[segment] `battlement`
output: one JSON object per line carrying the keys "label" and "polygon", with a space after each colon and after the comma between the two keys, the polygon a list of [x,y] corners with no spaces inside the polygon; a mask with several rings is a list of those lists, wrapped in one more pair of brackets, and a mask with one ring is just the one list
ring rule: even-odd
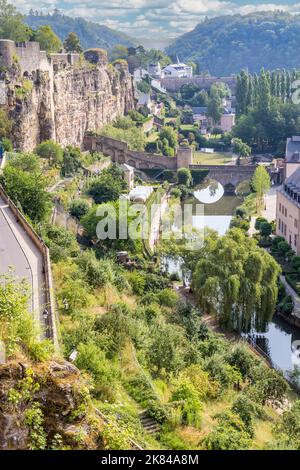
{"label": "battlement", "polygon": [[10,40],[6,40],[0,39],[0,67],[8,69],[12,67],[15,64],[19,64],[21,73],[33,74],[36,70],[49,71],[53,70],[56,71],[73,65],[80,60],[80,55],[73,53],[62,53],[48,54],[40,49],[40,46],[38,42],[14,42]]}

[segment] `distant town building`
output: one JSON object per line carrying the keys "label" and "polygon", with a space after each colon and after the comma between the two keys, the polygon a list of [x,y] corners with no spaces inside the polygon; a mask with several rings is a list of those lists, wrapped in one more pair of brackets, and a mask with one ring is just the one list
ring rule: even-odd
{"label": "distant town building", "polygon": [[220,127],[223,132],[230,132],[235,124],[235,113],[228,109],[229,108],[224,107],[224,111],[219,124],[214,123],[212,119],[207,116],[207,107],[193,107],[192,109],[194,122],[199,123],[200,129],[205,130],[209,127]]}
{"label": "distant town building", "polygon": [[277,235],[284,237],[296,254],[300,255],[299,233],[300,225],[300,165],[285,181],[282,187],[277,191],[276,226],[276,231]]}
{"label": "distant town building", "polygon": [[300,136],[294,136],[287,139],[284,169],[285,179],[284,183],[277,192],[276,221],[276,231],[277,235],[284,237],[296,254],[300,255],[299,231],[300,229]]}
{"label": "distant town building", "polygon": [[177,63],[168,65],[168,66],[163,69],[164,78],[192,78],[193,76],[193,69],[192,67],[180,62],[177,56]]}
{"label": "distant town building", "polygon": [[149,75],[156,79],[159,79],[164,78],[164,73],[159,62],[155,63],[157,64],[153,63],[149,64],[148,67],[148,71]]}
{"label": "distant town building", "polygon": [[223,132],[231,132],[232,129],[235,124],[235,113],[232,112],[226,108],[224,108],[224,112],[222,116],[221,117],[220,128],[221,128]]}
{"label": "distant town building", "polygon": [[127,164],[122,164],[121,167],[123,171],[125,181],[130,192],[134,187],[134,168],[131,166]]}
{"label": "distant town building", "polygon": [[207,114],[207,107],[193,107],[192,109],[194,122],[195,122],[199,123],[200,127],[205,129],[207,128],[209,124]]}
{"label": "distant town building", "polygon": [[285,177],[288,178],[291,176],[296,169],[300,168],[300,136],[294,136],[292,137],[287,139],[286,149],[285,162]]}
{"label": "distant town building", "polygon": [[142,204],[147,202],[147,201],[153,192],[153,187],[149,186],[137,186],[137,187],[130,191],[129,196],[130,200],[133,202]]}
{"label": "distant town building", "polygon": [[142,68],[139,68],[135,70],[133,74],[134,80],[134,81],[138,82],[143,79],[149,75],[148,71]]}

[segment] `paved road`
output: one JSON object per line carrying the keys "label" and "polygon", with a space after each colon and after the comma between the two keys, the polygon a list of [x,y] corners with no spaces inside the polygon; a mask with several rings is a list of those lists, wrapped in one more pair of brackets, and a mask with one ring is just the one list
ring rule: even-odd
{"label": "paved road", "polygon": [[[266,205],[265,209],[261,212],[260,217],[263,217],[270,222],[274,221],[276,218],[276,209],[277,191],[279,188],[279,186],[273,186],[267,194],[265,198],[266,204]],[[251,220],[250,228],[249,233],[251,236],[255,233],[256,233],[255,226],[256,218],[258,217],[252,217]]]}
{"label": "paved road", "polygon": [[16,220],[13,214],[0,196],[0,274],[6,274],[11,266],[14,270],[15,275],[21,279],[27,279],[31,292],[29,305],[29,309],[33,314],[35,318],[39,323],[43,332],[45,325],[45,321],[43,314],[45,304],[44,285],[43,262],[41,254],[32,241]]}

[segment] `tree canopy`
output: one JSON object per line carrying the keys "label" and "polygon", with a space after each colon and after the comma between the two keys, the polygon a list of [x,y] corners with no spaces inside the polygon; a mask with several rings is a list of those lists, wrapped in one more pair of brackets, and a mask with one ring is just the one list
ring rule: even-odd
{"label": "tree canopy", "polygon": [[277,279],[280,269],[273,257],[257,246],[257,242],[246,235],[239,229],[232,229],[225,236],[217,238],[209,236],[205,238],[203,248],[197,253],[198,261],[193,277],[192,285],[200,306],[204,311],[215,313],[223,327],[240,331],[249,332],[253,326],[259,331],[263,331],[266,325],[271,319],[273,315],[277,298]]}
{"label": "tree canopy", "polygon": [[245,15],[238,14],[234,15],[218,16],[214,18],[207,18],[196,26],[193,30],[177,38],[165,51],[175,60],[177,54],[183,62],[194,61],[202,72],[208,71],[211,75],[219,76],[229,76],[237,73],[246,66],[250,72],[257,72],[263,67],[273,69],[284,67],[288,68],[299,67],[300,61],[294,50],[298,40],[300,28],[300,15],[295,15],[280,11],[267,11],[265,12],[256,12]]}

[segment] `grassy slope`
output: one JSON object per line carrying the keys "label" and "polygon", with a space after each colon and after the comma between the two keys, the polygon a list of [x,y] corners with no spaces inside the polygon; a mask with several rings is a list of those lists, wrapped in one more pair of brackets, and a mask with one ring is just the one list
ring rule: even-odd
{"label": "grassy slope", "polygon": [[213,153],[195,152],[193,162],[194,164],[211,165],[225,165],[231,162],[232,160],[231,156],[216,152]]}
{"label": "grassy slope", "polygon": [[[214,419],[214,415],[230,408],[231,405],[239,392],[229,389],[218,398],[213,400],[209,400],[203,403],[202,423],[200,429],[190,426],[177,426],[173,430],[168,432],[165,437],[169,445],[160,442],[152,436],[140,430],[136,429],[136,435],[132,437],[146,449],[155,449],[172,448],[176,449],[180,446],[185,449],[197,449],[201,448],[200,442],[206,435],[210,433],[216,424]],[[134,346],[130,340],[129,340],[118,359],[117,366],[120,372],[120,380],[115,392],[115,401],[113,408],[119,413],[130,417],[134,420],[138,420],[138,413],[142,410],[141,405],[134,400],[128,393],[123,386],[123,382],[138,373],[144,373],[150,378],[149,372],[139,363]],[[96,315],[101,315],[105,313],[111,305],[117,302],[126,302],[131,309],[137,305],[135,297],[131,295],[119,294],[116,288],[108,285],[106,288],[98,290],[92,304],[89,308],[92,313]],[[273,423],[268,421],[256,421],[255,436],[253,440],[253,449],[261,449],[268,442],[272,441],[272,429]],[[150,379],[155,391],[163,403],[167,403],[172,393],[172,384],[163,378],[158,378],[154,379]],[[111,412],[112,406],[95,400],[96,405],[103,411]],[[71,317],[61,314],[61,320],[64,327],[70,327],[72,323]],[[57,289],[61,288],[60,283],[60,274],[58,270],[54,268],[54,273]],[[276,414],[273,410],[265,409],[272,419],[276,418]]]}

